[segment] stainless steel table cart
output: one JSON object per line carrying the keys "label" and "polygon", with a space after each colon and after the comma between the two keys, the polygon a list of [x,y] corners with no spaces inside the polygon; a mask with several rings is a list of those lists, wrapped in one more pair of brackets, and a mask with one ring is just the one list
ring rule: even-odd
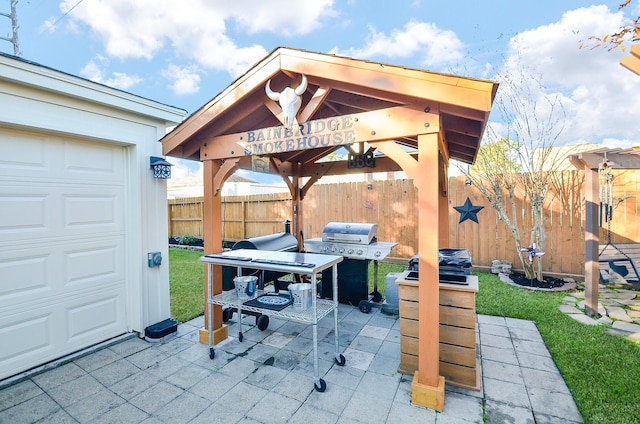
{"label": "stainless steel table cart", "polygon": [[[216,356],[213,344],[213,305],[218,305],[237,308],[239,329],[238,340],[242,343],[242,311],[250,311],[305,323],[312,325],[313,332],[314,386],[317,391],[322,392],[326,391],[326,382],[319,377],[317,323],[321,319],[334,311],[335,355],[334,359],[337,365],[342,366],[346,363],[345,357],[339,352],[338,331],[338,287],[337,264],[343,260],[342,256],[306,253],[267,251],[248,249],[240,249],[217,254],[205,255],[200,260],[208,265],[207,291],[208,317],[208,342],[211,360]],[[246,299],[239,299],[234,290],[227,291],[216,295],[212,294],[212,273],[210,268],[214,265],[220,265],[233,266],[237,268],[237,275],[241,277],[243,268],[248,268],[281,272],[295,274],[308,275],[311,281],[312,299],[311,307],[304,310],[294,310],[291,305],[279,310],[273,310],[263,307],[245,305]],[[317,299],[317,274],[328,268],[332,268],[333,300]],[[257,290],[257,297],[266,294],[261,290]]]}

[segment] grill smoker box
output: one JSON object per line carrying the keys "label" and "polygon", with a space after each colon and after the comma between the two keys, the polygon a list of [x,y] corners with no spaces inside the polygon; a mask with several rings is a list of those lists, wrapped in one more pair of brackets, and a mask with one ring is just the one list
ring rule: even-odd
{"label": "grill smoker box", "polygon": [[265,235],[237,241],[232,247],[232,250],[245,249],[251,249],[275,251],[285,251],[298,252],[298,242],[294,235],[287,232]]}
{"label": "grill smoker box", "polygon": [[[285,221],[285,232],[272,234],[240,240],[232,245],[231,250],[248,249],[276,251],[281,251],[298,252],[298,240],[290,232],[290,225],[289,221]],[[252,275],[257,275],[259,278],[259,288],[262,289],[266,283],[273,281],[277,287],[277,279],[285,275],[284,273],[273,271],[259,271],[249,268],[243,268],[242,272],[243,276]],[[237,275],[237,269],[234,267],[223,266],[223,291],[233,290],[235,286],[233,280]]]}

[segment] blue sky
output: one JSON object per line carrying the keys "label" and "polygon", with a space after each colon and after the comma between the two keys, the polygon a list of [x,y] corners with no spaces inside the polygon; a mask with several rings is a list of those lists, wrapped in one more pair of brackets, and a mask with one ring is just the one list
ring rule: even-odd
{"label": "blue sky", "polygon": [[[278,45],[393,64],[498,81],[512,69],[532,69],[544,85],[544,95],[560,96],[565,109],[566,121],[560,142],[566,144],[592,142],[624,147],[640,143],[640,128],[637,124],[640,112],[640,77],[620,66],[619,59],[628,53],[616,50],[578,48],[581,40],[614,32],[623,24],[640,15],[637,0],[620,12],[617,7],[621,0],[597,2],[567,0],[518,2],[502,0],[388,0],[134,0],[19,0],[17,6],[21,57],[75,75],[89,79],[192,112],[214,97]],[[10,20],[0,17],[0,35],[10,35]],[[9,42],[0,41],[0,51],[12,54],[13,48]],[[0,0],[0,12],[8,12],[10,0]]]}

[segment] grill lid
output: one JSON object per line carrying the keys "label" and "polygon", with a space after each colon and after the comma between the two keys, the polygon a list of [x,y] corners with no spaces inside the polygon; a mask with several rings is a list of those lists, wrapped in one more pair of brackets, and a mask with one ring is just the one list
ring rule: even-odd
{"label": "grill lid", "polygon": [[354,223],[330,222],[324,227],[322,235],[322,242],[349,243],[368,245],[377,238],[377,224],[367,223]]}

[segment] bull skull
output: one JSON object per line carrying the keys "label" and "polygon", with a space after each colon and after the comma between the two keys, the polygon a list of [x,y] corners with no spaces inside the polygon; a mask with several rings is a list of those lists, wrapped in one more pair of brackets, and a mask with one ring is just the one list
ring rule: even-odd
{"label": "bull skull", "polygon": [[279,103],[284,116],[284,124],[285,128],[290,129],[298,125],[296,117],[302,103],[302,94],[306,91],[307,85],[307,78],[303,73],[301,84],[296,88],[286,87],[279,93],[273,91],[270,87],[270,79],[267,83],[265,89],[267,95],[270,99]]}

